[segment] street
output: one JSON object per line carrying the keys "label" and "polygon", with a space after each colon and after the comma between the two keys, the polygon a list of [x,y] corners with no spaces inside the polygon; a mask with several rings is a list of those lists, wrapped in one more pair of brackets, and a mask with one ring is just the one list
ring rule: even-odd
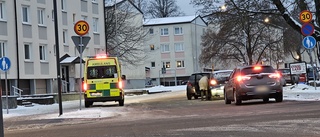
{"label": "street", "polygon": [[186,100],[185,90],[176,92],[170,92],[155,94],[144,96],[138,96],[127,99],[124,107],[120,107],[112,103],[94,104],[90,109],[101,107],[105,111],[112,109],[117,109],[119,115],[105,118],[72,118],[50,119],[42,119],[40,115],[35,115],[22,118],[13,118],[5,120],[4,124],[5,132],[5,137],[55,137],[59,136],[68,137],[93,137],[116,136],[122,137],[131,136],[147,137],[158,136],[199,136],[236,137],[294,137],[315,137],[320,136],[320,121],[319,117],[320,113],[320,102],[316,101],[292,101],[284,100],[284,102],[276,103],[273,99],[268,103],[264,103],[260,100],[244,101],[242,105],[237,106],[233,103],[230,105],[225,105],[223,100],[204,101],[198,100]]}

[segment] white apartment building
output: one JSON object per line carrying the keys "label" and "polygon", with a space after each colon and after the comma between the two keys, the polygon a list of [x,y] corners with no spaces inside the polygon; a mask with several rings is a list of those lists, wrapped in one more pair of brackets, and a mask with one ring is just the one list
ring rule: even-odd
{"label": "white apartment building", "polygon": [[[199,56],[201,53],[201,37],[205,32],[207,28],[206,22],[199,16],[185,16],[181,17],[170,17],[166,18],[146,19],[144,23],[144,27],[150,32],[146,37],[145,45],[148,58],[145,65],[146,67],[146,76],[147,84],[152,85],[175,85],[176,80],[178,85],[183,81],[187,81],[190,75],[195,72],[199,72],[203,71],[199,63]],[[164,66],[166,69],[166,73],[162,73],[161,70]]]}
{"label": "white apartment building", "polygon": [[[1,57],[5,56],[9,58],[11,62],[11,67],[7,72],[8,84],[10,95],[14,94],[13,93],[12,85],[23,90],[22,94],[26,95],[56,93],[58,92],[57,85],[57,69],[55,39],[54,22],[53,1],[49,0],[0,0],[0,43]],[[84,20],[89,23],[90,29],[87,35],[92,37],[82,56],[90,56],[100,52],[104,52],[105,46],[104,24],[103,20],[104,16],[104,8],[103,1],[93,0],[57,0],[57,7],[59,39],[59,54],[61,66],[61,77],[66,85],[67,91],[79,91],[80,75],[78,60],[79,62],[79,54],[70,36],[77,36],[74,31],[74,23],[80,20]],[[2,85],[4,85],[4,72],[1,71]],[[2,86],[4,93],[5,86]]]}

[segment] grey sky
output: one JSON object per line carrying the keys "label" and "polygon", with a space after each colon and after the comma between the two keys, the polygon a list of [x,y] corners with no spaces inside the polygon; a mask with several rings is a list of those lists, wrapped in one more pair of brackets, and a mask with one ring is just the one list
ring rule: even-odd
{"label": "grey sky", "polygon": [[186,15],[186,16],[191,15],[195,15],[196,11],[196,10],[191,3],[190,5],[189,2],[190,4],[190,0],[177,0],[177,4],[180,8]]}

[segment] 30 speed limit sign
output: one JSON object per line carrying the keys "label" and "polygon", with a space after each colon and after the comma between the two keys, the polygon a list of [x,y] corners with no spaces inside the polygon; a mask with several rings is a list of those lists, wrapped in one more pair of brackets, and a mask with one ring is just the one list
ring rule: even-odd
{"label": "30 speed limit sign", "polygon": [[300,13],[300,17],[299,17],[301,22],[305,23],[309,23],[312,19],[312,13],[310,11],[306,10],[305,10]]}
{"label": "30 speed limit sign", "polygon": [[74,29],[75,33],[81,36],[87,34],[89,30],[89,25],[86,21],[82,20],[81,20],[77,22],[76,22],[74,26]]}

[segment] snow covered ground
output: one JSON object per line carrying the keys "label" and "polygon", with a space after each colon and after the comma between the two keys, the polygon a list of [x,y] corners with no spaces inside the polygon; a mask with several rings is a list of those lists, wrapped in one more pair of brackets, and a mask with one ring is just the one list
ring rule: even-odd
{"label": "snow covered ground", "polygon": [[[46,119],[69,118],[93,118],[110,117],[118,115],[126,111],[126,107],[118,107],[117,103],[111,102],[107,105],[113,105],[117,107],[101,107],[84,108],[83,102],[80,110],[80,103],[79,99],[74,101],[66,101],[62,103],[63,115],[59,116],[59,104],[45,105],[39,105],[35,104],[31,107],[19,106],[15,109],[3,109],[3,118],[5,119],[14,117],[25,116],[30,116],[38,114],[44,114],[40,116],[42,117],[37,117],[37,119]],[[320,101],[320,87],[317,88],[303,84],[299,84],[294,86],[288,85],[284,88],[284,100],[310,101]],[[176,94],[185,94],[186,85],[181,86],[176,86],[168,87],[158,86],[144,89],[149,90],[149,93],[152,93],[164,91],[170,91],[172,92],[167,92],[160,94],[148,94],[132,96],[126,96],[125,104],[128,103],[136,103],[143,99],[161,96]],[[106,105],[104,103],[100,105]]]}

